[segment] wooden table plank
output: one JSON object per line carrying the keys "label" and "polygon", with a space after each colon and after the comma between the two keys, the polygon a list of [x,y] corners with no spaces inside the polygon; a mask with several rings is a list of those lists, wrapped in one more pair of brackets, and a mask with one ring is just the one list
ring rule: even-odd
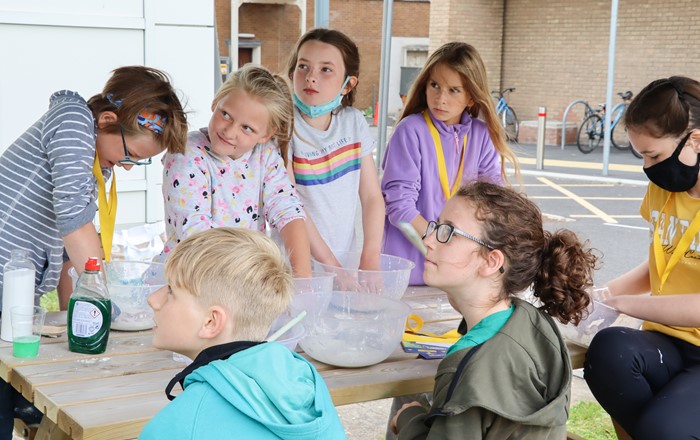
{"label": "wooden table plank", "polygon": [[434,378],[440,359],[426,360],[422,359],[418,361],[414,360],[395,361],[388,364],[383,363],[359,369],[337,369],[325,371],[322,375],[329,388],[331,396],[335,405],[342,405],[399,396],[432,391],[434,386]]}
{"label": "wooden table plank", "polygon": [[0,348],[0,378],[11,383],[10,370],[22,366],[68,361],[88,358],[101,358],[126,354],[161,351],[152,345],[152,334],[148,332],[119,333],[115,338],[111,336],[105,353],[97,355],[87,355],[69,351],[67,341],[60,343],[51,338],[42,338],[38,357],[32,358],[17,358],[12,355],[11,345]]}
{"label": "wooden table plank", "polygon": [[62,407],[58,417],[58,426],[75,440],[119,440],[136,438],[142,429],[149,420],[169,403],[163,392],[144,395],[131,396],[119,399],[114,399],[91,402]]}
{"label": "wooden table plank", "polygon": [[127,376],[140,373],[164,370],[176,370],[184,368],[183,364],[172,359],[172,352],[166,351],[153,351],[153,352],[129,354],[79,359],[17,367],[12,373],[11,384],[28,399],[32,400],[37,388],[49,385],[117,376]]}
{"label": "wooden table plank", "polygon": [[[73,381],[41,386],[37,388],[34,397],[34,404],[45,414],[53,420],[58,420],[59,409],[69,406],[105,400],[135,396],[143,396],[143,398],[149,398],[148,394],[157,393],[164,394],[165,387],[174,376],[182,370],[178,368],[112,377]],[[175,390],[181,390],[178,385]]]}

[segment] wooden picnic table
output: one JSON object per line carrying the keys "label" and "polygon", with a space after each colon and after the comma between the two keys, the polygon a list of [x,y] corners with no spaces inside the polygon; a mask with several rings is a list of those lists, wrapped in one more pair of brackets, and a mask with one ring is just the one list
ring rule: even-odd
{"label": "wooden picnic table", "polygon": [[[58,338],[42,338],[40,353],[37,358],[21,359],[12,356],[11,344],[0,340],[0,376],[36,405],[45,415],[36,439],[125,439],[137,437],[144,425],[169,402],[164,393],[165,386],[185,365],[173,359],[172,352],[152,347],[152,331],[136,332],[111,331],[107,352],[99,355],[87,355],[69,352],[65,334]],[[433,379],[440,360],[420,359],[398,347],[390,357],[377,365],[361,368],[342,368],[311,361],[325,379],[335,405],[341,405],[431,391],[434,383]],[[458,326],[460,317],[449,305],[442,291],[425,287],[409,287],[403,299],[425,322],[425,330],[433,332],[447,331]],[[575,369],[582,365],[585,349],[570,345],[570,355]]]}

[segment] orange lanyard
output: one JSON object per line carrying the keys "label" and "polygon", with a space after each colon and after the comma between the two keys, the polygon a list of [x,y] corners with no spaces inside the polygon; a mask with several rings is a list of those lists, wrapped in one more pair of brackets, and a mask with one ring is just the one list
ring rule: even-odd
{"label": "orange lanyard", "polygon": [[440,137],[437,129],[431,119],[427,110],[424,110],[423,114],[429,129],[434,145],[436,152],[438,171],[440,183],[446,200],[456,194],[459,189],[461,184],[464,162],[467,139],[467,134],[464,138],[460,159],[460,164],[451,192],[449,186],[449,179],[446,168],[444,153]]}
{"label": "orange lanyard", "polygon": [[661,242],[661,232],[659,229],[662,215],[669,202],[675,195],[675,193],[670,193],[660,212],[654,229],[653,244],[657,273],[660,280],[659,292],[661,292],[670,273],[680,260],[685,253],[689,248],[694,238],[700,229],[700,211],[698,211],[679,241],[668,262],[666,262],[665,255]]}
{"label": "orange lanyard", "polygon": [[100,223],[100,236],[106,261],[109,262],[111,258],[111,251],[116,217],[117,203],[116,175],[113,173],[111,182],[109,200],[107,199],[105,182],[103,174],[99,164],[99,158],[96,150],[94,163],[92,172],[95,177],[98,191],[98,211]]}

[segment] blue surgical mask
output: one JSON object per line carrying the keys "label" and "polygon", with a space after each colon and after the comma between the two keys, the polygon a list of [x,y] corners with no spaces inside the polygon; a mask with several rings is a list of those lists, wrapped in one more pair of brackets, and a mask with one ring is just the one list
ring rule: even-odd
{"label": "blue surgical mask", "polygon": [[324,104],[318,105],[309,105],[305,103],[294,93],[293,98],[294,103],[299,110],[310,118],[316,118],[328,114],[339,106],[340,106],[343,97],[342,92],[351,77],[347,76],[340,90],[334,99]]}

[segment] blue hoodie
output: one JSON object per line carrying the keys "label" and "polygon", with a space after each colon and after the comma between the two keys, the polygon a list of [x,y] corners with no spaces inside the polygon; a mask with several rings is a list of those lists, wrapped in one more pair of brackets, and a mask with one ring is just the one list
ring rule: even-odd
{"label": "blue hoodie", "polygon": [[296,440],[317,439],[347,439],[325,383],[314,367],[302,357],[278,343],[263,343],[237,352],[224,360],[216,360],[198,368],[186,376],[184,383],[184,391],[152,419],[142,431],[138,439],[223,439],[227,438],[256,439],[292,439]]}

